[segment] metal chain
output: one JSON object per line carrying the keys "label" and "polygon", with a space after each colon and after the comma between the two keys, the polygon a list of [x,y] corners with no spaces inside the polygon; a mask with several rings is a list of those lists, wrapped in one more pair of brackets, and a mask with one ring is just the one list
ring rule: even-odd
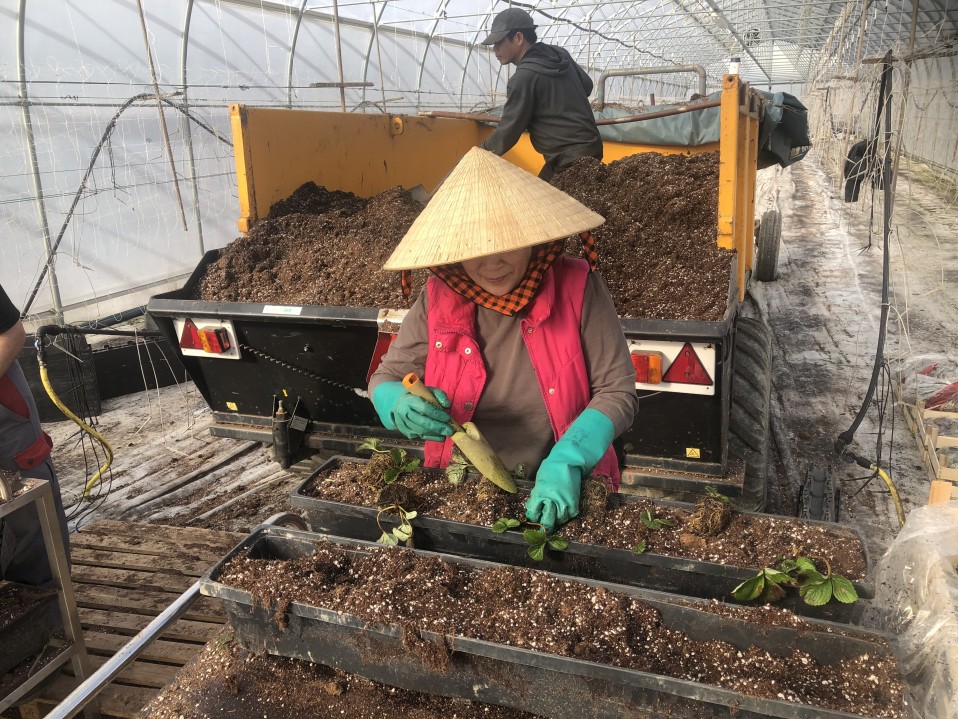
{"label": "metal chain", "polygon": [[322,376],[313,372],[297,366],[243,343],[239,343],[240,348],[258,356],[311,378],[355,393],[365,398],[368,394],[365,390],[348,385]]}

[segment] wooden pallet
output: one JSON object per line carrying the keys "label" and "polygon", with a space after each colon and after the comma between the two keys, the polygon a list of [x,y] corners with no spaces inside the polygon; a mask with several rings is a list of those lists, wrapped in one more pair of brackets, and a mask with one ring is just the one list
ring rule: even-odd
{"label": "wooden pallet", "polygon": [[958,438],[941,434],[938,426],[933,423],[937,419],[949,419],[958,422],[958,413],[927,410],[921,401],[916,405],[900,402],[907,422],[917,442],[923,463],[928,471],[931,482],[928,504],[933,504],[945,502],[958,498],[958,468],[952,467],[948,456],[940,451],[945,448],[958,446]]}
{"label": "wooden pallet", "polygon": [[[134,522],[100,520],[71,535],[72,574],[79,613],[89,654],[94,670],[100,666],[180,595],[246,535],[193,528],[181,528]],[[175,676],[182,666],[194,658],[226,621],[220,601],[204,597],[199,600],[136,660],[99,694],[100,709],[104,717],[131,718]],[[35,700],[20,708],[21,719],[41,717],[76,687],[75,679],[66,671]]]}

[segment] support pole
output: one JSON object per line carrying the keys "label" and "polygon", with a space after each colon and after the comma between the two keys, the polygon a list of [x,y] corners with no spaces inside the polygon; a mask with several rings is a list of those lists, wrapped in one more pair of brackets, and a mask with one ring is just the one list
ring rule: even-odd
{"label": "support pole", "polygon": [[[26,0],[20,0],[18,9],[17,28],[17,56],[19,91],[22,118],[31,168],[31,173],[46,259],[46,269],[55,319],[58,324],[64,324],[64,315],[57,277],[55,271],[55,253],[52,247],[45,205],[30,111],[27,93],[24,42],[25,8]],[[25,315],[33,298],[23,309]]]}
{"label": "support pole", "polygon": [[180,212],[181,221],[184,231],[188,230],[182,198],[180,190],[167,127],[150,46],[143,7],[142,0],[137,0],[139,14],[147,58],[158,111],[161,128],[163,133],[167,157],[170,165],[174,188],[176,195]]}

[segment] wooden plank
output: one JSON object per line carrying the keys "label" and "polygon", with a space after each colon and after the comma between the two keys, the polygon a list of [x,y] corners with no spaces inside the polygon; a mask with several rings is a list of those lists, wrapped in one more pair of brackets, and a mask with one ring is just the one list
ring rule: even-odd
{"label": "wooden plank", "polygon": [[[140,711],[157,694],[156,689],[115,685],[109,684],[98,695],[99,704],[102,714],[123,719],[135,719]],[[34,703],[40,705],[42,715],[62,701],[76,688],[76,682],[72,677],[61,675],[43,691],[41,698]]]}
{"label": "wooden plank", "polygon": [[[133,636],[146,627],[148,623],[154,619],[154,615],[135,614],[88,608],[78,608],[83,627],[98,630],[105,629],[115,633]],[[219,632],[224,624],[220,622],[205,622],[180,619],[170,626],[161,637],[173,641],[185,641],[205,643]]]}
{"label": "wooden plank", "polygon": [[928,500],[929,505],[945,503],[950,501],[954,486],[951,482],[939,480],[935,480],[931,482],[931,488]]}
{"label": "wooden plank", "polygon": [[73,566],[82,565],[87,565],[112,568],[123,568],[142,571],[174,571],[184,576],[196,578],[201,576],[216,563],[209,560],[193,560],[180,557],[170,557],[155,555],[143,555],[139,556],[135,553],[93,549],[81,546],[71,545],[71,558]]}
{"label": "wooden plank", "polygon": [[[170,664],[184,665],[199,653],[204,645],[170,641],[159,639],[149,643],[139,656],[142,660]],[[130,641],[128,636],[112,634],[94,631],[85,631],[84,636],[88,652],[92,654],[102,654],[112,656]]]}
{"label": "wooden plank", "polygon": [[124,588],[163,591],[178,595],[187,589],[193,582],[193,578],[155,572],[146,572],[131,570],[79,565],[74,567],[71,573],[74,583],[92,584]]}
{"label": "wooden plank", "polygon": [[937,441],[936,446],[937,448],[952,447],[958,447],[958,437],[954,437],[939,435]]}
{"label": "wooden plank", "polygon": [[89,548],[131,552],[141,554],[191,558],[195,560],[217,560],[223,557],[247,535],[240,533],[231,533],[195,528],[181,528],[141,523],[122,522],[113,520],[99,520],[80,531],[70,535],[71,545]]}
{"label": "wooden plank", "polygon": [[[171,682],[182,668],[181,666],[144,661],[138,659],[128,666],[112,681],[117,684],[138,687],[161,689]],[[97,670],[107,662],[110,657],[91,655],[90,659],[93,670]],[[68,662],[65,668],[68,675],[73,677],[72,664]],[[195,656],[203,650],[203,645],[196,645]]]}
{"label": "wooden plank", "polygon": [[[127,611],[138,614],[157,616],[174,601],[169,593],[162,592],[140,591],[115,587],[103,587],[92,585],[74,584],[74,592],[78,606],[109,611]],[[220,600],[207,597],[200,597],[183,617],[193,621],[225,622],[226,616]]]}
{"label": "wooden plank", "polygon": [[954,412],[934,410],[930,410],[922,408],[923,415],[928,418],[946,418],[958,421],[958,412]]}

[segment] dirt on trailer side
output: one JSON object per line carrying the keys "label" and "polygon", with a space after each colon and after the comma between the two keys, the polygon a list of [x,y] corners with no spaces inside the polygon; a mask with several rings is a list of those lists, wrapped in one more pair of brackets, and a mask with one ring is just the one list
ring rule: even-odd
{"label": "dirt on trailer side", "polygon": [[[718,182],[718,154],[664,156],[646,152],[604,165],[592,159],[580,161],[552,183],[604,216],[607,221],[594,231],[600,254],[599,265],[621,316],[668,319],[720,320],[727,308],[732,253],[716,246]],[[269,217],[255,226],[248,235],[234,240],[206,271],[195,300],[359,307],[404,307],[398,273],[382,271],[382,266],[422,208],[409,192],[397,187],[368,199],[306,183],[287,199],[273,205]],[[419,293],[426,276],[426,271],[413,272],[413,299]],[[567,241],[567,252],[577,256],[582,253],[578,237]]]}

